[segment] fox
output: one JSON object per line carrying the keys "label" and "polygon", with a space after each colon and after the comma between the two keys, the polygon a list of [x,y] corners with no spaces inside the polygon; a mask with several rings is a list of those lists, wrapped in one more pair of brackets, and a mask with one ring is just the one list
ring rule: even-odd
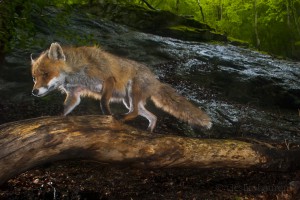
{"label": "fox", "polygon": [[159,81],[154,73],[145,65],[135,61],[115,55],[97,46],[83,46],[79,47],[61,46],[59,43],[55,42],[50,45],[50,48],[41,53],[36,59],[31,58],[31,71],[34,84],[32,94],[37,97],[43,97],[55,90],[59,90],[66,94],[64,105],[63,116],[67,116],[75,107],[79,105],[82,97],[89,97],[100,101],[101,110],[104,115],[112,115],[110,107],[110,102],[116,102],[123,103],[128,110],[128,113],[113,115],[119,120],[123,122],[132,120],[138,116],[142,116],[149,121],[148,130],[152,133],[157,123],[157,117],[145,108],[148,98],[153,102],[155,106],[183,121],[193,126],[210,129],[212,126],[211,118],[202,109],[195,106],[184,97],[177,93],[175,89],[168,85]]}

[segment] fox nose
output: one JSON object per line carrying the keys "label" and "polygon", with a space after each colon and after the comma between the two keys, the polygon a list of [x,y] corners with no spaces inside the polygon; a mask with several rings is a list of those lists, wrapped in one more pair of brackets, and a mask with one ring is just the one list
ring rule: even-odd
{"label": "fox nose", "polygon": [[33,89],[32,92],[33,95],[36,96],[38,95],[39,91],[38,89]]}

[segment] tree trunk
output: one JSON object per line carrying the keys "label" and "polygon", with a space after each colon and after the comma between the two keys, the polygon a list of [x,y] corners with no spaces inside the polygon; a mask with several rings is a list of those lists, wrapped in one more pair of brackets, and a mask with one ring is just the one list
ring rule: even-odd
{"label": "tree trunk", "polygon": [[258,31],[258,17],[257,4],[257,0],[254,0],[254,29],[256,41],[256,48],[260,49],[260,41]]}
{"label": "tree trunk", "polygon": [[175,9],[177,14],[179,14],[179,10],[180,2],[181,1],[177,0],[176,1]]}
{"label": "tree trunk", "polygon": [[218,21],[221,21],[223,16],[223,1],[221,0],[219,0],[219,5],[217,9],[218,11]]}
{"label": "tree trunk", "polygon": [[205,22],[205,19],[202,7],[200,1],[201,0],[197,0],[197,3],[200,10],[203,22]]}
{"label": "tree trunk", "polygon": [[297,18],[299,18],[297,14],[296,7],[295,9],[294,1],[292,1],[292,13],[294,20],[294,24],[295,22],[296,29],[298,33],[298,36],[300,36],[300,28],[298,20],[300,20]]}
{"label": "tree trunk", "polygon": [[288,0],[286,1],[287,15],[287,23],[289,30],[291,28],[290,19],[290,14],[291,16],[290,9],[290,0]]}
{"label": "tree trunk", "polygon": [[10,178],[36,166],[54,161],[70,159],[89,159],[103,162],[125,164],[128,166],[144,168],[168,168],[172,167],[193,168],[218,168],[223,167],[267,169],[280,171],[293,169],[299,169],[299,163],[300,151],[282,151],[255,144],[234,140],[200,139],[182,137],[174,136],[156,135],[134,129],[115,120],[109,116],[70,116],[68,117],[45,117],[9,123],[0,125],[0,185]]}

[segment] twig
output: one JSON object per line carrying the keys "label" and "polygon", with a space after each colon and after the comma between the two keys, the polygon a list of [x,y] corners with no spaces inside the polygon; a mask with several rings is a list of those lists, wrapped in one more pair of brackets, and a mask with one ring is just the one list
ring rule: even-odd
{"label": "twig", "polygon": [[150,5],[146,0],[142,0],[142,2],[144,2],[147,6],[148,7],[153,10],[157,10],[152,6],[151,7],[151,3]]}

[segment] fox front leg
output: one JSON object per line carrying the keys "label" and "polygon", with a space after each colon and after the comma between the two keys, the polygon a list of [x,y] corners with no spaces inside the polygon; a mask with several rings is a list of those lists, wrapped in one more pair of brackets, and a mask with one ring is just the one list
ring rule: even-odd
{"label": "fox front leg", "polygon": [[104,81],[103,86],[101,98],[100,103],[101,108],[104,115],[111,115],[111,111],[109,105],[110,100],[112,97],[113,92],[115,85],[115,78],[113,77],[109,77]]}
{"label": "fox front leg", "polygon": [[63,115],[65,116],[69,114],[77,105],[79,105],[81,99],[80,98],[80,94],[73,92],[69,92],[69,94],[68,92],[65,100],[64,103],[64,111]]}

